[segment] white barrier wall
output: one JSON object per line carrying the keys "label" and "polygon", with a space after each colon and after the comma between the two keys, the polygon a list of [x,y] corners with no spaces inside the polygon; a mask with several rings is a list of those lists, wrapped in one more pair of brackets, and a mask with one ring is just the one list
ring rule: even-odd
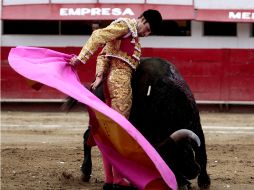
{"label": "white barrier wall", "polygon": [[147,0],[146,2],[149,4],[161,4],[176,5],[193,5],[193,0]]}
{"label": "white barrier wall", "polygon": [[8,5],[29,4],[38,4],[59,3],[68,3],[72,4],[77,3],[84,3],[82,4],[89,3],[110,3],[129,4],[141,4],[145,3],[152,4],[158,4],[179,5],[193,5],[193,1],[196,9],[237,9],[254,10],[254,0],[3,0],[3,5]]}
{"label": "white barrier wall", "polygon": [[51,3],[60,4],[70,3],[71,4],[80,3],[84,3],[82,4],[87,3],[97,3],[97,0],[51,0]]}
{"label": "white barrier wall", "polygon": [[194,0],[194,4],[196,9],[237,9],[254,10],[254,0]]}
{"label": "white barrier wall", "polygon": [[129,4],[145,4],[143,3],[152,4],[159,4],[178,5],[193,5],[193,0],[3,0],[3,5],[13,5],[32,4],[49,4],[47,3],[63,4],[67,3],[71,4],[80,3],[84,4],[89,3],[102,3]]}
{"label": "white barrier wall", "polygon": [[3,0],[3,5],[17,5],[21,4],[19,5],[24,4],[48,4],[49,2],[49,0]]}
{"label": "white barrier wall", "polygon": [[31,4],[45,4],[54,3],[58,4],[62,3],[60,4],[71,3],[69,4],[81,3],[85,4],[86,3],[97,3],[97,0],[3,0],[3,5],[14,5]]}
{"label": "white barrier wall", "polygon": [[128,4],[141,4],[145,3],[145,0],[120,0],[122,1],[116,0],[98,0],[99,3],[113,3]]}
{"label": "white barrier wall", "polygon": [[3,0],[3,5],[14,5],[31,4],[45,4],[54,3],[58,4],[62,3],[60,4],[68,3],[72,4],[77,3],[84,3],[82,4],[89,3],[96,3],[99,1],[95,0]]}

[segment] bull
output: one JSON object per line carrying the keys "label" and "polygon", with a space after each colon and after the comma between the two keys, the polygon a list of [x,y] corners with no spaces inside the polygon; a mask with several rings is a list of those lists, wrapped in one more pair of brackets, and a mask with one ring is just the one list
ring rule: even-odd
{"label": "bull", "polygon": [[[133,76],[132,80],[133,98],[133,105],[131,111],[129,120],[155,148],[174,173],[176,177],[178,185],[180,189],[190,189],[190,184],[189,180],[198,177],[198,184],[200,188],[205,189],[210,187],[210,178],[206,171],[207,161],[207,156],[206,152],[205,139],[200,121],[199,111],[192,93],[189,87],[174,65],[165,60],[158,58],[143,58],[141,62]],[[84,161],[81,169],[84,181],[89,181],[92,167],[91,152],[91,146],[88,145],[87,140],[89,137],[89,129],[84,134]],[[96,96],[103,100],[103,89],[101,84],[94,92]]]}

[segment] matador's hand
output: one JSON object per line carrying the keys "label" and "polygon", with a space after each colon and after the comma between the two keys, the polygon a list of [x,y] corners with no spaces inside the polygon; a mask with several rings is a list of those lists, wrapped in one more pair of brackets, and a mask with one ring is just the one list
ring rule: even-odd
{"label": "matador's hand", "polygon": [[70,65],[75,66],[79,64],[80,63],[82,62],[77,58],[79,57],[76,56],[74,56],[70,59],[69,64]]}
{"label": "matador's hand", "polygon": [[97,75],[95,80],[91,85],[92,90],[95,90],[101,83],[103,79],[103,75]]}

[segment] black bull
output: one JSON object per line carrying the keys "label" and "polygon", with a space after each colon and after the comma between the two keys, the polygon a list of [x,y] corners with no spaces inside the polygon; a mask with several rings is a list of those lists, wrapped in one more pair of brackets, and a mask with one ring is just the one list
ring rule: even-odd
{"label": "black bull", "polygon": [[[206,171],[207,159],[204,134],[201,126],[199,112],[193,95],[189,87],[180,74],[176,69],[174,65],[162,59],[156,58],[146,58],[141,60],[141,62],[133,76],[132,82],[133,98],[133,105],[131,110],[130,119],[131,122],[156,149],[175,174],[179,186],[183,186],[190,183],[186,179],[194,179],[199,173],[198,180],[198,185],[202,188],[208,188],[210,184],[210,179]],[[91,147],[85,143],[89,135],[89,130],[84,135],[84,162],[81,169],[84,175],[84,180],[89,180],[91,172],[91,168],[92,164],[91,159]],[[180,129],[187,129],[192,131],[199,137],[201,144],[199,147],[189,139],[177,142],[174,142],[170,137],[170,135]],[[96,90],[94,93],[103,100],[103,93],[101,85]],[[192,149],[195,153],[195,157],[194,155]]]}

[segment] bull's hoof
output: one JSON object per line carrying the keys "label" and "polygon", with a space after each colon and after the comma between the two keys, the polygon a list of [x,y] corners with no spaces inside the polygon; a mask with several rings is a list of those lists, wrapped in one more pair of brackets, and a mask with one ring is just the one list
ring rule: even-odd
{"label": "bull's hoof", "polygon": [[103,190],[114,190],[114,185],[109,183],[104,183],[103,188]]}
{"label": "bull's hoof", "polygon": [[187,183],[189,184],[183,185],[178,187],[178,190],[192,190],[192,188],[191,183]]}
{"label": "bull's hoof", "polygon": [[210,179],[209,175],[205,174],[207,175],[199,175],[198,178],[198,186],[199,186],[201,190],[208,190],[210,187],[211,182]]}
{"label": "bull's hoof", "polygon": [[116,184],[113,185],[113,190],[138,190],[138,189],[132,186],[124,186]]}
{"label": "bull's hoof", "polygon": [[91,177],[92,169],[92,162],[90,161],[84,161],[81,167],[81,171],[82,175],[81,177],[82,181],[86,182],[90,182],[89,181]]}
{"label": "bull's hoof", "polygon": [[179,185],[178,190],[189,190],[188,186],[186,185],[182,186],[180,186]]}
{"label": "bull's hoof", "polygon": [[81,175],[81,180],[84,182],[89,182],[89,181],[91,177],[91,175],[87,175],[83,173]]}

